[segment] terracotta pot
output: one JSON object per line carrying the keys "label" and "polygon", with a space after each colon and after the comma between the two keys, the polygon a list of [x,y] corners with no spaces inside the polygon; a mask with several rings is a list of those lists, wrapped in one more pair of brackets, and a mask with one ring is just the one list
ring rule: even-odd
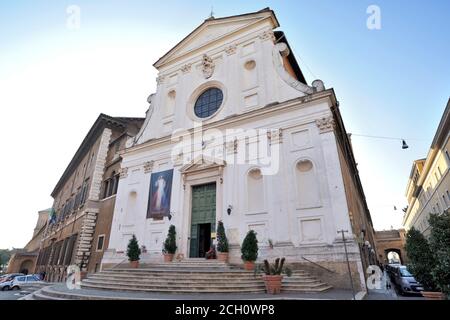
{"label": "terracotta pot", "polygon": [[130,261],[130,267],[133,268],[138,268],[139,266],[139,262],[138,260],[136,261]]}
{"label": "terracotta pot", "polygon": [[229,254],[228,252],[217,252],[217,257],[218,261],[226,262],[226,263],[228,262]]}
{"label": "terracotta pot", "polygon": [[165,253],[163,254],[164,256],[164,262],[172,262],[174,255],[174,254]]}
{"label": "terracotta pot", "polygon": [[253,261],[244,261],[244,269],[247,270],[254,270],[255,268],[255,262]]}
{"label": "terracotta pot", "polygon": [[421,293],[423,297],[424,297],[428,300],[446,300],[446,296],[444,293],[440,292],[422,291]]}
{"label": "terracotta pot", "polygon": [[283,276],[281,275],[264,275],[263,278],[265,282],[266,290],[268,294],[279,294],[281,291],[282,282]]}

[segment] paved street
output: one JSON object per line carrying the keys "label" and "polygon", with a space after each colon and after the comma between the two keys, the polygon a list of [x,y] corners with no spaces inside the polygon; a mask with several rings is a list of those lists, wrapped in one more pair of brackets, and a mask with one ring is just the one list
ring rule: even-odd
{"label": "paved street", "polygon": [[[306,300],[347,300],[352,299],[351,291],[347,290],[334,289],[321,293],[285,294],[275,296],[264,294],[238,294],[231,297],[227,295],[213,294],[206,296],[199,294],[195,295],[185,294],[179,294],[175,295],[155,293],[142,293],[96,290],[88,289],[70,290],[63,284],[54,284],[54,289],[62,293],[67,293],[92,296],[98,299],[109,299],[113,298],[122,299],[167,299],[206,300],[211,299],[215,300],[228,299],[239,300],[264,299],[285,299],[289,300],[293,299]],[[403,296],[398,294],[391,284],[391,289],[386,289],[386,281],[390,282],[385,272],[382,280],[380,289],[369,290],[365,298],[367,300],[423,300],[423,296],[413,295]],[[39,289],[38,287],[25,290],[17,291],[0,291],[0,300],[16,300]]]}
{"label": "paved street", "polygon": [[32,293],[29,291],[23,291],[15,290],[11,290],[9,291],[0,291],[0,300],[16,300],[26,295]]}
{"label": "paved street", "polygon": [[403,296],[397,293],[392,283],[390,289],[386,289],[386,282],[390,283],[389,277],[387,275],[385,271],[384,274],[382,281],[380,289],[369,290],[368,294],[366,298],[368,300],[423,300],[425,299],[421,296],[417,295],[403,295]]}

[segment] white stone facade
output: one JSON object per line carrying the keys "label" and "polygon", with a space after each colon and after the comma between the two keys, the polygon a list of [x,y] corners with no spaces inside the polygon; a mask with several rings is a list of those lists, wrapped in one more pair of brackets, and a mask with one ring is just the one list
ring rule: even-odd
{"label": "white stone facade", "polygon": [[[140,244],[146,247],[147,252],[142,255],[141,262],[162,261],[161,250],[170,224],[176,225],[178,251],[188,258],[191,218],[191,186],[212,182],[216,182],[216,220],[223,220],[230,243],[231,263],[241,263],[239,247],[248,230],[253,229],[257,232],[261,257],[285,255],[290,262],[304,262],[303,257],[316,261],[344,261],[342,241],[337,231],[342,229],[350,231],[346,237],[353,238],[334,130],[334,122],[330,107],[335,103],[333,90],[324,90],[321,80],[309,87],[293,77],[286,65],[287,46],[283,43],[276,44],[273,31],[278,25],[271,12],[266,12],[207,21],[156,63],[155,67],[159,70],[157,91],[149,99],[150,104],[146,121],[132,146],[123,154],[122,173],[117,195],[109,245],[102,262],[113,264],[126,260],[126,248],[131,235],[135,234]],[[246,163],[236,163],[242,151],[257,145],[262,137],[247,140],[210,140],[203,135],[206,146],[194,148],[194,153],[173,152],[179,141],[170,139],[174,132],[184,134],[193,133],[198,123],[202,124],[199,135],[213,128],[222,132],[232,129],[250,130],[269,129],[267,147],[280,156],[269,164],[275,172],[263,171],[265,166],[258,162],[260,155],[247,159]],[[151,173],[174,168],[171,203],[171,220],[146,219]],[[222,105],[216,113],[207,119],[200,119],[192,112],[197,96],[210,87],[221,88],[224,97]],[[221,149],[226,158],[223,162],[199,154],[215,148]],[[359,251],[354,242],[349,242],[350,259],[359,264]]]}

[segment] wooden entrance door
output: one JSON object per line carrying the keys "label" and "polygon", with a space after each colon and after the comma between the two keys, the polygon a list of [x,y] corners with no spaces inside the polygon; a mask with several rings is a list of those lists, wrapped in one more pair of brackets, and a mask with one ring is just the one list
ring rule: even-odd
{"label": "wooden entrance door", "polygon": [[192,187],[192,206],[191,225],[190,248],[190,257],[204,257],[212,242],[210,233],[215,232],[216,216],[216,184],[214,183]]}

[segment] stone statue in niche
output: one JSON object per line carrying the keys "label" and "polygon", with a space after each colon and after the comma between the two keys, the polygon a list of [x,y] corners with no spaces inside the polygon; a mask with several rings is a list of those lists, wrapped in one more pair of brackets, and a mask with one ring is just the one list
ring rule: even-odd
{"label": "stone statue in niche", "polygon": [[206,79],[210,78],[213,74],[215,65],[212,59],[212,58],[205,54],[203,55],[202,64],[202,71],[205,78]]}

